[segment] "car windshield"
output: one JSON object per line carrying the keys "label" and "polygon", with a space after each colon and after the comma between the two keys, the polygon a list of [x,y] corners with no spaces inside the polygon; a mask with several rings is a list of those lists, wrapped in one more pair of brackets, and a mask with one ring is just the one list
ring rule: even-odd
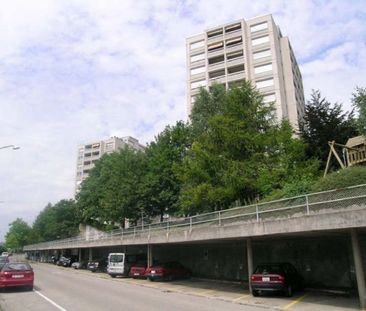
{"label": "car windshield", "polygon": [[124,260],[124,255],[120,254],[121,255],[110,255],[110,257],[109,261],[112,262],[116,263],[123,262]]}
{"label": "car windshield", "polygon": [[276,264],[269,264],[265,265],[261,265],[257,267],[254,273],[257,274],[275,274],[282,273],[283,271],[280,265]]}
{"label": "car windshield", "polygon": [[4,264],[3,271],[16,271],[31,270],[31,268],[29,264],[25,263],[9,263],[5,265]]}

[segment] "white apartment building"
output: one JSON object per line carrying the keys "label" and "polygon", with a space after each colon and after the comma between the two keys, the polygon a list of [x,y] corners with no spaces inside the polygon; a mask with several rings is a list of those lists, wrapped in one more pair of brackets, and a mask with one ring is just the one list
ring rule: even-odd
{"label": "white apartment building", "polygon": [[194,101],[200,87],[208,89],[214,83],[224,84],[227,89],[239,84],[245,80],[250,80],[263,95],[265,102],[274,102],[278,121],[286,117],[297,130],[299,122],[303,118],[305,107],[304,93],[301,74],[288,38],[283,37],[279,28],[274,21],[272,15],[266,15],[248,20],[240,20],[208,29],[203,33],[187,38],[186,44],[187,58],[187,105],[188,115],[190,115]]}
{"label": "white apartment building", "polygon": [[104,154],[108,154],[123,148],[127,146],[136,150],[143,150],[146,148],[138,142],[138,140],[130,136],[120,138],[116,137],[112,137],[108,139],[94,142],[84,145],[80,145],[78,148],[77,162],[76,175],[75,190],[75,194],[80,190],[80,186],[83,180],[87,178],[89,174],[89,171],[93,168],[96,161],[101,158]]}

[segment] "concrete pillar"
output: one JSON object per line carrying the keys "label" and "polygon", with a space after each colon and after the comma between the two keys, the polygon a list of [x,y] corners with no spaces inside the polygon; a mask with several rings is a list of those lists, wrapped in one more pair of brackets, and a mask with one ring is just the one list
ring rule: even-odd
{"label": "concrete pillar", "polygon": [[93,260],[92,252],[92,248],[89,248],[89,253],[88,260],[91,261]]}
{"label": "concrete pillar", "polygon": [[78,255],[79,259],[78,259],[80,263],[82,260],[82,251],[81,247],[78,251]]}
{"label": "concrete pillar", "polygon": [[251,276],[253,273],[253,260],[252,245],[252,241],[249,237],[246,242],[246,252],[247,256],[248,274],[248,284],[250,292],[251,292],[251,288],[250,284],[251,280]]}
{"label": "concrete pillar", "polygon": [[366,308],[366,296],[365,275],[363,269],[362,260],[362,256],[360,247],[359,243],[358,234],[356,229],[351,229],[352,248],[353,254],[354,259],[355,271],[357,282],[358,290],[360,305],[362,309]]}
{"label": "concrete pillar", "polygon": [[147,266],[150,267],[153,265],[153,254],[152,250],[153,246],[150,244],[148,244],[147,247]]}

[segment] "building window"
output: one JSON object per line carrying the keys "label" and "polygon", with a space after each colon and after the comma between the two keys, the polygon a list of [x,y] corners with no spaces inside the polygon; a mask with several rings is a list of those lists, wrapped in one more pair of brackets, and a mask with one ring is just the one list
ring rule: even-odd
{"label": "building window", "polygon": [[274,102],[276,101],[276,97],[275,94],[267,94],[269,95],[265,95],[263,98],[263,102],[265,103]]}
{"label": "building window", "polygon": [[108,142],[110,143],[106,143],[106,145],[105,149],[108,150],[113,150],[114,146],[114,143],[112,142]]}
{"label": "building window", "polygon": [[220,56],[213,57],[208,59],[208,62],[210,65],[213,64],[224,62],[224,55],[218,55]]}
{"label": "building window", "polygon": [[220,77],[225,75],[225,69],[223,69],[219,70],[213,71],[209,73],[209,77],[210,79]]}
{"label": "building window", "polygon": [[210,38],[218,36],[223,34],[223,31],[221,27],[220,29],[218,29],[207,32],[207,38]]}
{"label": "building window", "polygon": [[205,59],[205,54],[203,53],[200,54],[192,55],[190,58],[191,63],[203,60]]}
{"label": "building window", "polygon": [[193,75],[203,73],[206,71],[206,67],[204,66],[200,67],[192,68],[191,71],[191,75]]}
{"label": "building window", "polygon": [[190,44],[190,48],[191,50],[194,49],[204,47],[204,40],[199,41],[195,42],[194,42]]}
{"label": "building window", "polygon": [[226,41],[226,46],[228,47],[236,45],[242,43],[242,38],[241,36],[239,37],[234,38],[227,40]]}
{"label": "building window", "polygon": [[239,72],[243,72],[244,70],[244,64],[241,64],[236,66],[230,67],[228,69],[228,74],[233,74]]}
{"label": "building window", "polygon": [[240,86],[244,83],[245,79],[243,79],[234,81],[228,83],[228,88],[230,89],[235,87],[239,87]]}
{"label": "building window", "polygon": [[274,81],[272,77],[271,79],[269,79],[258,81],[256,82],[256,86],[258,89],[265,88],[271,86],[275,85],[274,84]]}
{"label": "building window", "polygon": [[257,38],[253,39],[252,40],[252,45],[255,46],[269,42],[269,36],[264,36],[262,37]]}
{"label": "building window", "polygon": [[223,43],[222,41],[220,42],[214,43],[210,45],[208,45],[208,51],[212,52],[218,50],[222,49],[223,47]]}
{"label": "building window", "polygon": [[263,30],[268,29],[268,23],[266,22],[262,23],[254,25],[253,25],[250,27],[251,33]]}
{"label": "building window", "polygon": [[203,80],[196,81],[191,83],[191,89],[194,89],[199,87],[203,87],[207,86],[207,83],[205,79]]}
{"label": "building window", "polygon": [[266,57],[270,57],[271,56],[271,52],[270,49],[265,50],[261,51],[260,51],[253,53],[253,59],[255,60]]}
{"label": "building window", "polygon": [[241,29],[241,23],[235,23],[237,24],[230,25],[225,27],[225,33],[228,33],[236,31]]}
{"label": "building window", "polygon": [[242,57],[243,55],[243,50],[239,50],[241,51],[237,51],[230,53],[229,52],[226,56],[227,60],[230,60]]}
{"label": "building window", "polygon": [[100,143],[95,143],[97,144],[93,144],[92,148],[95,148],[93,149],[98,148],[100,147]]}
{"label": "building window", "polygon": [[256,74],[272,71],[272,64],[270,63],[271,64],[267,64],[259,66],[254,67],[254,70],[255,74]]}

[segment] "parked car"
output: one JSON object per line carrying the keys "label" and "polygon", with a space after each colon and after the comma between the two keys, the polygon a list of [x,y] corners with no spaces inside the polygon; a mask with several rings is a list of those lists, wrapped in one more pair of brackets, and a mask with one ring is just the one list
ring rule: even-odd
{"label": "parked car", "polygon": [[75,256],[71,256],[69,257],[64,257],[63,261],[62,262],[62,266],[66,267],[70,267],[72,264],[73,263],[77,261],[78,259],[79,258]]}
{"label": "parked car", "polygon": [[34,273],[32,267],[27,263],[19,262],[14,263],[7,263],[1,268],[0,273],[0,288],[11,287],[23,286],[30,290],[33,290],[34,278]]}
{"label": "parked car", "polygon": [[257,266],[251,278],[251,288],[253,296],[258,296],[262,292],[283,292],[286,296],[291,297],[294,290],[301,290],[304,285],[304,281],[303,277],[299,274],[293,265],[289,263],[269,263],[267,264],[261,264]]}
{"label": "parked car", "polygon": [[87,267],[87,262],[85,261],[75,261],[77,262],[73,262],[71,265],[72,268],[77,269],[86,269]]}
{"label": "parked car", "polygon": [[186,278],[190,277],[191,273],[191,271],[178,262],[167,262],[159,265],[155,265],[151,267],[146,269],[145,274],[146,278],[152,281],[157,280],[171,280],[181,278]]}
{"label": "parked car", "polygon": [[0,269],[7,263],[9,262],[8,256],[0,256]]}
{"label": "parked car", "polygon": [[87,265],[87,269],[93,272],[106,272],[108,263],[108,258],[101,258],[103,259],[92,260],[94,261],[89,261]]}
{"label": "parked car", "polygon": [[139,261],[131,266],[129,273],[129,277],[134,278],[145,278],[145,274],[147,266],[147,265],[146,261]]}
{"label": "parked car", "polygon": [[7,252],[2,252],[1,256],[5,256],[8,257],[9,255],[9,253]]}
{"label": "parked car", "polygon": [[64,256],[60,256],[58,260],[56,261],[56,265],[61,266],[65,265],[64,264],[64,262],[68,261],[68,258]]}

